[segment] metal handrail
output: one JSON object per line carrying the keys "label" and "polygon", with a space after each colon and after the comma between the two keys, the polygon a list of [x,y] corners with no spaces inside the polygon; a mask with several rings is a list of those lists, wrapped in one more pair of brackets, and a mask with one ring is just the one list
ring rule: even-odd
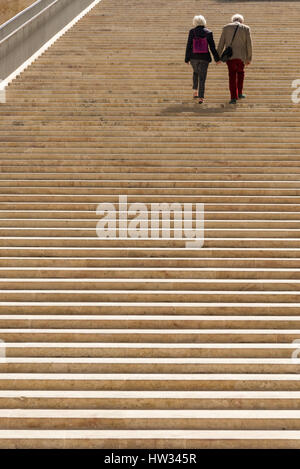
{"label": "metal handrail", "polygon": [[[52,0],[54,1],[38,13],[22,24],[16,29],[12,32],[6,36],[1,40],[0,41],[0,45],[12,37],[16,34],[22,29],[36,19],[46,11],[54,5],[60,1],[61,0]],[[43,0],[38,0],[41,1]]]}
{"label": "metal handrail", "polygon": [[40,49],[82,11],[92,4],[102,0],[39,0],[11,20],[11,22],[4,24],[0,30],[0,79],[5,80],[12,74]]}
{"label": "metal handrail", "polygon": [[22,24],[24,24],[24,16],[26,21],[35,13],[40,11],[41,8],[44,8],[43,4],[48,5],[52,0],[38,0],[14,16],[0,26],[0,38],[2,39],[5,37]]}
{"label": "metal handrail", "polygon": [[10,23],[19,17],[24,15],[24,13],[33,8],[38,4],[42,2],[44,0],[37,0],[37,1],[27,7],[23,10],[16,14],[16,15],[9,19],[4,23],[0,26],[0,31]]}

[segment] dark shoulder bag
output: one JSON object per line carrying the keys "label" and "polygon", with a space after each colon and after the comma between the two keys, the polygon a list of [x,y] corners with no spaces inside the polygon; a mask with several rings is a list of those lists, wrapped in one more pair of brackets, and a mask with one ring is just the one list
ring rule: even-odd
{"label": "dark shoulder bag", "polygon": [[232,46],[234,40],[238,29],[239,28],[239,24],[238,23],[235,30],[230,44],[224,51],[221,56],[220,60],[223,62],[227,62],[232,56],[233,55]]}

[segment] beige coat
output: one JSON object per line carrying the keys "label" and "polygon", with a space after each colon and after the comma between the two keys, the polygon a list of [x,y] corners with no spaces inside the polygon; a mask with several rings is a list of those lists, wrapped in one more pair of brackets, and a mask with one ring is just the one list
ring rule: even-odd
{"label": "beige coat", "polygon": [[232,45],[233,53],[231,59],[240,59],[244,62],[251,62],[252,58],[252,44],[251,33],[250,28],[246,25],[237,22],[233,22],[224,26],[220,39],[217,50],[219,55],[221,56],[223,51],[230,45],[237,24],[240,24],[238,29]]}

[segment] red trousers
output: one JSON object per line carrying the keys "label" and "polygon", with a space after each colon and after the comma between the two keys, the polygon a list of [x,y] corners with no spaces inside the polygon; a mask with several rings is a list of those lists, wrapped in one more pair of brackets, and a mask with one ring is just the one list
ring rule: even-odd
{"label": "red trousers", "polygon": [[238,95],[242,94],[243,90],[244,76],[244,63],[242,60],[238,59],[232,59],[227,61],[228,70],[229,74],[229,87],[231,95],[231,99],[238,99]]}

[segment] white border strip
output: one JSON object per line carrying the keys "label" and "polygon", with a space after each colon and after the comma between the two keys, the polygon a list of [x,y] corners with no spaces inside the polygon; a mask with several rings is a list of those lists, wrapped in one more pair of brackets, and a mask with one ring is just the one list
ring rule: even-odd
{"label": "white border strip", "polygon": [[0,103],[6,102],[3,94],[7,85],[29,66],[41,55],[50,47],[64,34],[70,29],[81,19],[88,13],[98,4],[102,1],[100,0],[94,0],[88,7],[79,14],[70,22],[62,29],[57,33],[48,41],[37,51],[28,59],[20,66],[5,79],[0,82]]}

